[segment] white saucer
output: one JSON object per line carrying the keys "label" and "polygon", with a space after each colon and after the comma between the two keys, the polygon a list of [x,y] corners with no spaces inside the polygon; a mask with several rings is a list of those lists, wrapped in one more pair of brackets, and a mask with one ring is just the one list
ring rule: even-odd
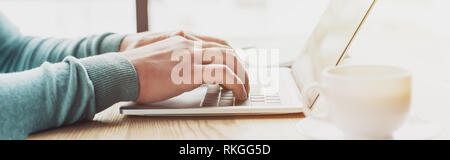
{"label": "white saucer", "polygon": [[[311,139],[322,140],[340,140],[344,139],[343,133],[341,131],[328,121],[317,118],[311,117],[307,117],[299,122],[297,125],[297,129],[299,133],[306,137]],[[432,139],[440,133],[441,129],[439,126],[423,120],[417,117],[409,117],[405,122],[405,124],[394,133],[392,138],[395,140],[423,140]]]}

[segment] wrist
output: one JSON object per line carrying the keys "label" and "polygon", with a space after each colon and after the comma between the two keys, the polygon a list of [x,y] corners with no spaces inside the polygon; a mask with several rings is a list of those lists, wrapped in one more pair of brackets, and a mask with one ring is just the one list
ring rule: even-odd
{"label": "wrist", "polygon": [[127,36],[129,35],[125,36],[121,42],[119,49],[119,52],[123,52],[124,51],[128,48],[129,44],[129,36]]}
{"label": "wrist", "polygon": [[137,73],[133,65],[126,57],[120,54],[114,53],[109,53],[101,55],[94,56],[81,59],[80,61],[86,69],[88,73],[88,75],[94,86],[96,106],[96,111],[97,113],[118,102],[123,101],[131,101],[136,99],[138,95],[139,91],[139,84],[138,80]]}
{"label": "wrist", "polygon": [[140,37],[136,34],[129,34],[125,36],[121,42],[119,47],[118,52],[123,52],[130,49],[133,49],[136,43],[138,43]]}

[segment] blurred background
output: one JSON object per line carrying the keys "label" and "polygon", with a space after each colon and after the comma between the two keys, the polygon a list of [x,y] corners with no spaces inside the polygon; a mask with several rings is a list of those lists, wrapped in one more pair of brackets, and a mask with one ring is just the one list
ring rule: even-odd
{"label": "blurred background", "polygon": [[[155,32],[181,29],[198,33],[220,37],[239,47],[278,48],[283,55],[281,62],[294,59],[301,49],[316,23],[330,0],[181,0],[149,0],[149,30]],[[16,24],[24,34],[48,37],[77,37],[107,32],[126,33],[136,33],[135,0],[6,0],[1,0],[0,5],[0,10]],[[450,36],[450,23],[435,16],[444,15],[450,15],[450,11],[445,8],[450,5],[449,0],[391,0],[382,13],[376,13],[383,15],[376,17],[384,19],[389,16],[390,26],[383,26],[393,29],[393,23],[407,23],[416,28],[430,31],[434,34]]]}
{"label": "blurred background", "polygon": [[[181,29],[198,33],[215,36],[225,39],[238,47],[278,48],[282,54],[286,52],[284,59],[290,59],[295,58],[295,54],[286,54],[290,53],[299,53],[303,44],[327,5],[329,0],[203,0],[149,0],[148,12],[149,16],[149,30],[155,32]],[[0,10],[16,24],[24,34],[30,35],[60,37],[77,37],[105,32],[128,33],[136,33],[135,0],[13,0],[1,0],[0,5]]]}
{"label": "blurred background", "polygon": [[[182,29],[198,32],[230,37],[239,36],[281,35],[304,34],[308,32],[327,4],[328,0],[256,0],[149,0],[150,30],[159,31]],[[129,0],[18,0],[1,0],[0,9],[27,34],[46,36],[60,36],[71,37],[110,31],[122,33],[135,32],[135,0]]]}

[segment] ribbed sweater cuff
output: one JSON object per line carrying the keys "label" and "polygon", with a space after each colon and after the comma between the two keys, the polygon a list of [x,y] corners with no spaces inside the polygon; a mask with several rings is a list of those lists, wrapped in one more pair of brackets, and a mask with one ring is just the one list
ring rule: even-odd
{"label": "ribbed sweater cuff", "polygon": [[86,69],[90,79],[93,83],[95,92],[96,109],[96,113],[101,111],[120,101],[130,101],[134,100],[138,97],[139,89],[138,75],[134,67],[130,61],[124,56],[118,53],[107,53],[100,55],[84,58],[80,60],[81,63]]}
{"label": "ribbed sweater cuff", "polygon": [[114,52],[118,52],[120,48],[120,45],[122,41],[125,37],[126,35],[117,34],[109,33],[110,34],[105,34],[107,35],[103,40],[101,44],[100,50],[100,54],[105,53]]}

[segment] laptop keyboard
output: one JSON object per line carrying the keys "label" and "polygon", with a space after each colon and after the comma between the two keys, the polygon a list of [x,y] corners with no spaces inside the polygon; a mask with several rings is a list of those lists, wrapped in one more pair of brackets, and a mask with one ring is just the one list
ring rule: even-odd
{"label": "laptop keyboard", "polygon": [[251,91],[249,94],[249,98],[246,101],[242,102],[237,101],[233,95],[232,91],[221,87],[218,85],[208,85],[207,93],[203,101],[202,106],[231,106],[248,105],[254,106],[277,105],[281,105],[281,100],[278,92],[272,91],[264,88],[260,86],[252,86]]}

